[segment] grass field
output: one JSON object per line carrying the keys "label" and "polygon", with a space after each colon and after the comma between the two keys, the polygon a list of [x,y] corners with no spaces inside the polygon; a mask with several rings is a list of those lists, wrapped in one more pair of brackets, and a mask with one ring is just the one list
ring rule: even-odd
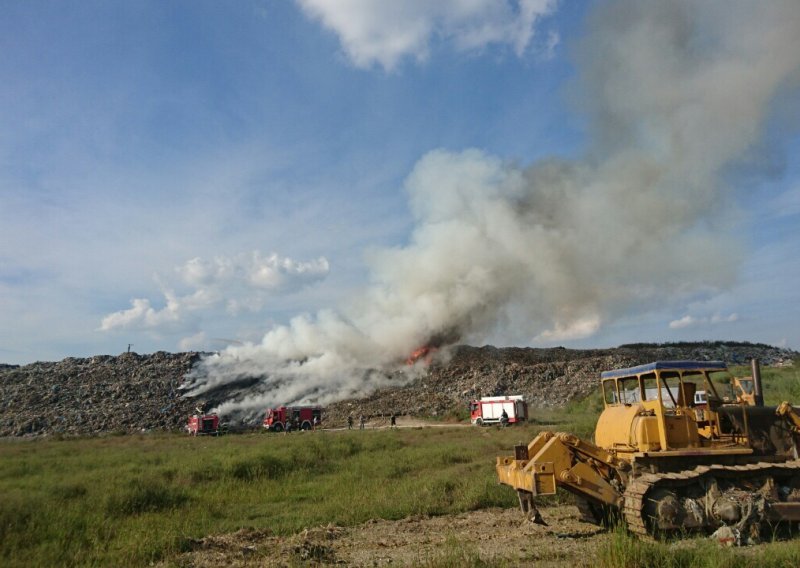
{"label": "grass field", "polygon": [[[562,410],[534,412],[536,420],[525,426],[506,429],[448,428],[301,433],[278,435],[259,433],[211,438],[193,438],[175,434],[150,434],[83,439],[3,440],[0,444],[0,566],[69,566],[76,565],[139,566],[170,558],[186,549],[190,539],[245,528],[268,528],[276,534],[291,534],[308,527],[329,524],[353,526],[373,518],[400,519],[412,515],[443,515],[497,506],[516,507],[515,492],[497,485],[493,467],[496,454],[507,454],[515,443],[527,443],[541,429],[570,431],[589,438],[602,403],[593,395]],[[642,544],[620,532],[597,554],[599,566],[751,566],[752,557],[699,544],[677,553],[661,544]],[[800,402],[800,378],[796,367],[763,373],[767,402],[787,399]],[[770,547],[757,566],[800,566],[800,544],[778,543]],[[478,557],[462,563],[463,550],[456,550],[452,565],[486,565]],[[549,502],[569,502],[566,494]]]}
{"label": "grass field", "polygon": [[374,518],[397,519],[412,515],[438,515],[493,506],[513,506],[516,494],[495,484],[493,469],[495,455],[534,435],[532,428],[511,430],[456,428],[409,429],[400,431],[370,431],[299,433],[291,435],[250,434],[213,438],[193,438],[177,435],[150,435],[71,440],[7,441],[0,444],[0,564],[10,566],[92,564],[115,565],[142,565],[180,551],[184,541],[213,532],[233,531],[242,527],[267,528],[282,535],[320,524],[353,525]]}

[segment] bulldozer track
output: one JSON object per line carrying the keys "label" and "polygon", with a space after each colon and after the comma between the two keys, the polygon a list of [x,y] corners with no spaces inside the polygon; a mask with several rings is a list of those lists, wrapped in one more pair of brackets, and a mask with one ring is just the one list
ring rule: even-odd
{"label": "bulldozer track", "polygon": [[654,540],[654,530],[652,522],[646,516],[644,511],[648,493],[657,488],[668,488],[685,487],[692,484],[698,483],[703,479],[711,477],[746,480],[752,478],[753,474],[773,476],[783,474],[800,475],[800,460],[779,463],[769,463],[761,462],[752,464],[727,466],[719,465],[698,466],[693,469],[679,472],[675,472],[654,474],[650,473],[642,475],[628,484],[623,496],[623,502],[622,516],[629,530],[643,539]]}

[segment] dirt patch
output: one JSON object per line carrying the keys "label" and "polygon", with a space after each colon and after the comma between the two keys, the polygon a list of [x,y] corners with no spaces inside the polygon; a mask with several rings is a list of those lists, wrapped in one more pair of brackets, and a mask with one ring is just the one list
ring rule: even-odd
{"label": "dirt patch", "polygon": [[[471,423],[467,422],[439,422],[414,416],[398,416],[396,419],[396,428],[446,428],[473,427]],[[368,430],[381,429],[391,429],[390,417],[386,416],[369,417],[365,422],[364,429]],[[327,431],[341,431],[349,429],[343,425],[338,427],[322,428]],[[355,420],[352,427],[353,431],[359,429],[359,421]]]}
{"label": "dirt patch", "polygon": [[549,526],[541,526],[525,520],[518,509],[489,509],[456,515],[436,517],[411,517],[397,521],[375,520],[353,527],[330,526],[313,528],[288,537],[271,536],[263,531],[240,531],[231,534],[211,536],[189,543],[190,550],[169,562],[191,567],[250,566],[261,565],[268,561],[270,565],[285,566],[315,565],[326,566],[416,566],[448,560],[452,564],[479,558],[485,561],[502,561],[514,566],[560,567],[591,566],[598,544],[611,537],[599,527],[579,521],[577,508],[569,506],[541,508]]}

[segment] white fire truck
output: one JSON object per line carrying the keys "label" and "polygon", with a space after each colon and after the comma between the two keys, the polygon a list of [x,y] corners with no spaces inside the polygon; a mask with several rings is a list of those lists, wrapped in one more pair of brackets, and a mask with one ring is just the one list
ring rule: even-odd
{"label": "white fire truck", "polygon": [[472,401],[470,405],[471,420],[472,424],[480,426],[486,424],[500,424],[504,409],[508,417],[508,424],[512,424],[528,419],[528,410],[526,402],[523,395],[503,395],[505,396],[483,397],[479,400]]}

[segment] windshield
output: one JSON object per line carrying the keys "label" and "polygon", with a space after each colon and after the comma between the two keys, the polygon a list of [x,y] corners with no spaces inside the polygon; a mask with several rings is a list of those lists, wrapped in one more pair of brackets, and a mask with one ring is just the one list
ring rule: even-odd
{"label": "windshield", "polygon": [[712,388],[715,392],[708,393],[708,397],[719,397],[722,401],[727,402],[735,401],[736,398],[733,386],[733,378],[729,372],[727,370],[723,371],[713,371],[708,373]]}
{"label": "windshield", "polygon": [[602,382],[605,403],[609,405],[615,404],[618,402],[617,399],[616,382],[612,379],[606,380]]}
{"label": "windshield", "polygon": [[674,408],[678,405],[678,401],[680,397],[680,377],[678,372],[674,371],[663,371],[660,375],[662,387],[661,385],[662,405],[666,408]]}
{"label": "windshield", "polygon": [[640,401],[639,383],[637,377],[627,377],[619,379],[618,383],[619,393],[621,400],[624,404],[632,404]]}

